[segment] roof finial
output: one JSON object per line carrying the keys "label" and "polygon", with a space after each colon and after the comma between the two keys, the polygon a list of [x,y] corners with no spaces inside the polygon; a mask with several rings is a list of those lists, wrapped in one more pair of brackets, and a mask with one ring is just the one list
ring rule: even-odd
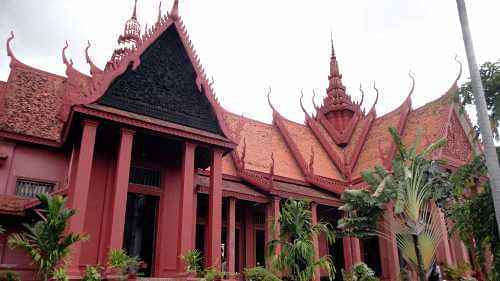
{"label": "roof finial", "polygon": [[359,107],[361,107],[363,103],[365,94],[363,89],[362,88],[362,84],[360,83],[359,89],[362,95],[361,98],[361,100],[358,104]]}
{"label": "roof finial", "polygon": [[319,109],[319,108],[315,102],[316,93],[314,89],[313,90],[312,102],[315,109],[317,112]]}
{"label": "roof finial", "polygon": [[328,103],[335,104],[344,104],[348,105],[353,103],[350,98],[346,93],[346,89],[342,82],[342,76],[340,72],[334,49],[333,37],[332,35],[331,42],[331,46],[330,69],[330,73],[328,77],[329,81],[329,85],[327,89],[327,95]]}
{"label": "roof finial", "polygon": [[376,83],[374,80],[373,87],[373,88],[376,92],[376,97],[373,105],[371,110],[369,111],[373,111],[374,110],[377,103],[378,103],[379,95],[379,91],[377,87],[376,88]]}
{"label": "roof finial", "polygon": [[271,92],[271,88],[269,85],[267,96],[268,101],[269,105],[273,111],[273,113],[276,112],[276,111],[273,105],[272,104],[270,97]]}
{"label": "roof finial", "polygon": [[159,2],[158,15],[157,21],[158,23],[160,22],[162,17],[161,16],[161,7],[162,3],[161,1]]}
{"label": "roof finial", "polygon": [[7,40],[6,44],[7,50],[7,55],[13,59],[16,59],[14,54],[11,48],[10,43],[14,38],[15,36],[14,37],[14,33],[15,32],[11,31],[10,36]]}
{"label": "roof finial", "polygon": [[333,33],[331,29],[330,29],[331,49],[331,56],[332,58],[335,57],[335,53],[333,41]]}
{"label": "roof finial", "polygon": [[303,99],[304,95],[302,90],[301,89],[300,105],[302,109],[305,114],[307,119],[311,118],[310,117],[303,104]]}
{"label": "roof finial", "polygon": [[68,41],[65,41],[65,45],[63,49],[62,50],[62,57],[63,63],[67,66],[71,66],[73,65],[73,61],[72,60],[68,61],[66,55],[66,50],[68,47]]}
{"label": "roof finial", "polygon": [[414,91],[415,87],[415,78],[413,72],[410,70],[409,69],[408,75],[411,79],[412,81],[412,85],[409,93],[407,98],[410,98],[412,95]]}
{"label": "roof finial", "polygon": [[135,0],[134,5],[134,7],[132,17],[133,19],[137,19],[137,0]]}
{"label": "roof finial", "polygon": [[169,14],[174,20],[177,19],[178,15],[178,9],[179,11],[178,5],[179,7],[179,2],[178,0],[174,0],[174,1],[173,5]]}
{"label": "roof finial", "polygon": [[458,59],[458,55],[455,55],[455,60],[459,65],[459,72],[455,81],[455,84],[458,83],[459,79],[461,78],[463,67],[462,62]]}

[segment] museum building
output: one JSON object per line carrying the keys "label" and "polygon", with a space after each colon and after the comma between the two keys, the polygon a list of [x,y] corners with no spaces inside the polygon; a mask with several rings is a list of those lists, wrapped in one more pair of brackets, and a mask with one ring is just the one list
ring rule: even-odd
{"label": "museum building", "polygon": [[[119,45],[103,68],[94,64],[90,55],[90,43],[85,51],[90,74],[80,72],[66,56],[67,44],[62,51],[62,60],[66,67],[66,76],[60,76],[25,64],[13,52],[14,32],[7,40],[7,51],[10,58],[10,73],[6,82],[0,80],[0,224],[7,230],[0,238],[0,270],[9,269],[21,273],[23,280],[33,280],[36,270],[26,255],[7,246],[9,233],[22,231],[22,223],[34,221],[39,204],[35,194],[44,192],[66,196],[70,207],[77,211],[70,221],[68,231],[89,234],[89,240],[75,245],[68,271],[75,277],[88,265],[105,264],[110,249],[125,248],[129,254],[139,256],[146,264],[143,274],[153,277],[185,277],[185,265],[179,257],[191,249],[198,249],[204,254],[206,266],[215,266],[231,273],[266,263],[265,244],[279,232],[278,214],[283,200],[300,198],[310,200],[313,221],[326,221],[334,225],[344,214],[338,209],[342,204],[341,195],[344,190],[366,187],[360,175],[380,164],[389,170],[396,148],[387,129],[395,127],[406,144],[413,144],[418,131],[422,136],[421,148],[443,137],[449,142],[432,156],[447,160],[447,169],[453,169],[467,162],[478,147],[469,136],[471,123],[454,102],[458,78],[433,101],[418,108],[412,108],[413,87],[399,107],[380,117],[375,110],[377,102],[382,100],[377,89],[374,105],[364,105],[362,97],[354,101],[343,84],[336,55],[332,46],[329,73],[322,103],[314,104],[315,112],[311,113],[298,101],[304,113],[304,124],[291,121],[277,111],[279,102],[268,95],[274,121],[268,124],[232,113],[220,104],[190,40],[175,1],[166,16],[159,11],[157,22],[145,30],[141,28],[135,8],[118,40]],[[331,254],[337,268],[350,269],[356,262],[363,261],[372,267],[383,280],[398,281],[400,261],[394,239],[373,238],[360,240],[352,237],[337,238],[332,246],[321,236],[314,240],[317,256]],[[441,214],[443,238],[440,244],[437,259],[444,264],[455,264],[469,260],[467,252],[458,238],[449,236],[445,219]]]}

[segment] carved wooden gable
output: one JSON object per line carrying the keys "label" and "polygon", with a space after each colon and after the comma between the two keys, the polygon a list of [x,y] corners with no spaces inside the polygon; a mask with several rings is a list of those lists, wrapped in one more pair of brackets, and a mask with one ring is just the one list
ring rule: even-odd
{"label": "carved wooden gable", "polygon": [[196,73],[175,27],[173,24],[152,44],[144,52],[140,57],[141,63],[135,71],[130,67],[121,75],[116,78],[103,96],[98,102],[100,104],[143,115],[218,134],[223,135],[212,106],[203,92],[203,87],[199,88],[196,82]]}
{"label": "carved wooden gable", "polygon": [[447,143],[445,147],[443,147],[443,154],[448,157],[465,162],[469,161],[471,157],[472,147],[468,137],[461,124],[457,116],[453,113],[447,126]]}

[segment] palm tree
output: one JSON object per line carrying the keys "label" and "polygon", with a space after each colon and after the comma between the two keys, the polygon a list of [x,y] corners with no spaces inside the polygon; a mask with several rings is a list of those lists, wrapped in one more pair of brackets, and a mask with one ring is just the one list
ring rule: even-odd
{"label": "palm tree", "polygon": [[[496,149],[494,145],[493,136],[489,120],[483,86],[481,80],[475,55],[465,4],[464,0],[456,0],[462,31],[463,38],[467,56],[472,86],[476,108],[478,121],[483,143],[486,162],[491,184],[491,189],[495,210],[495,214],[497,222],[500,222],[500,169]],[[498,227],[500,229],[500,223]]]}
{"label": "palm tree", "polygon": [[349,212],[350,216],[339,223],[339,227],[345,229],[347,233],[351,233],[361,236],[365,233],[378,235],[384,238],[390,239],[386,233],[379,230],[377,225],[387,204],[394,203],[394,216],[386,219],[389,223],[383,227],[396,235],[396,243],[404,259],[417,271],[420,281],[426,281],[426,275],[430,270],[435,261],[437,248],[441,239],[437,209],[432,202],[433,194],[436,184],[434,178],[430,173],[435,165],[434,161],[428,159],[431,153],[445,144],[445,140],[441,139],[418,152],[420,138],[418,133],[415,143],[409,149],[404,145],[400,136],[394,128],[390,128],[390,132],[397,149],[395,157],[392,163],[392,171],[390,172],[379,166],[374,172],[367,172],[363,175],[365,180],[370,186],[372,190],[347,190],[342,196],[345,203],[341,210]]}
{"label": "palm tree", "polygon": [[[316,277],[316,269],[321,268],[328,272],[330,279],[335,270],[330,256],[324,256],[315,260],[315,251],[313,241],[313,237],[324,234],[329,244],[334,241],[334,235],[329,224],[322,222],[313,225],[312,220],[312,215],[309,203],[305,201],[297,200],[287,200],[282,207],[279,220],[280,226],[280,234],[279,239],[270,241],[268,245],[269,255],[271,259],[271,266],[275,271],[284,273],[290,279],[294,281],[309,281]],[[275,257],[273,254],[278,246],[282,247],[280,251]]]}
{"label": "palm tree", "polygon": [[38,214],[41,219],[32,225],[24,224],[26,232],[13,234],[8,238],[8,243],[11,248],[19,248],[25,251],[30,257],[34,264],[38,266],[39,274],[43,281],[47,281],[56,273],[58,269],[63,268],[65,260],[69,254],[71,245],[86,238],[80,234],[76,234],[70,233],[65,236],[65,230],[70,218],[75,214],[75,210],[69,209],[65,207],[66,199],[61,196],[52,196],[45,194],[38,194],[37,197],[40,201],[42,205],[42,210]]}

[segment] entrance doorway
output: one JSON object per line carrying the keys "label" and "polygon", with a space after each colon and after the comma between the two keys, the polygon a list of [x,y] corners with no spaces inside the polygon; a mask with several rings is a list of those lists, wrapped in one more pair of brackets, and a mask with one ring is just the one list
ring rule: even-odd
{"label": "entrance doorway", "polygon": [[157,212],[158,204],[158,197],[133,193],[128,193],[127,198],[126,216],[124,238],[124,248],[130,256],[136,256],[142,261],[146,263],[146,267],[138,271],[144,276],[151,276],[153,262],[156,231]]}

